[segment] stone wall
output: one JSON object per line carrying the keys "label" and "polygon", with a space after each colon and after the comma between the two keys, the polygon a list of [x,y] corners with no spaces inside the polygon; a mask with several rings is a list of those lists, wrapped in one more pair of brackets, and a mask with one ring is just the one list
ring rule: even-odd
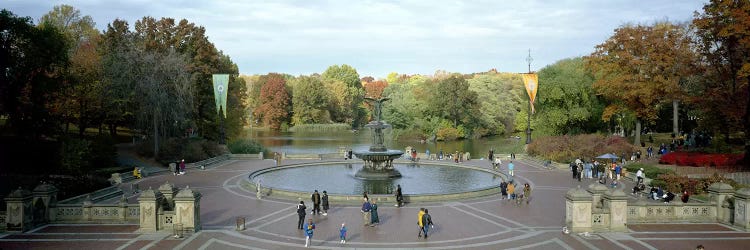
{"label": "stone wall", "polygon": [[716,222],[736,227],[742,230],[750,231],[750,189],[746,188],[735,190],[730,186],[724,183],[715,183],[709,187],[709,201],[684,203],[678,201],[666,204],[647,202],[641,199],[635,202],[629,201],[627,196],[619,189],[609,189],[605,186],[600,184],[592,184],[585,190],[579,187],[569,190],[566,196],[566,225],[571,232],[602,232],[627,231],[626,224],[651,223],[709,223]]}
{"label": "stone wall", "polygon": [[[97,204],[90,195],[83,196],[82,200],[76,198],[77,203],[58,203],[56,199],[57,189],[50,185],[43,184],[31,191],[20,189],[14,191],[5,198],[8,213],[0,211],[0,231],[10,231],[23,232],[45,224],[68,223],[87,223],[110,224],[136,223],[140,224],[140,231],[149,232],[166,230],[172,232],[174,226],[179,225],[187,231],[200,231],[200,193],[192,191],[187,187],[181,189],[175,188],[171,183],[165,183],[156,191],[151,189],[144,191],[138,199],[139,204],[129,204],[124,194],[116,204]],[[159,190],[163,191],[167,195],[165,196]]]}

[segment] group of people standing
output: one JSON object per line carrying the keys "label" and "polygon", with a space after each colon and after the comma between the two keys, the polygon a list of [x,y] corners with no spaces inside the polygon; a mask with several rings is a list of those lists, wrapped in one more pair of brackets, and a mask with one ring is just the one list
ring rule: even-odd
{"label": "group of people standing", "polygon": [[516,200],[516,204],[521,204],[524,200],[528,205],[531,197],[531,189],[530,184],[526,183],[523,186],[522,192],[516,195],[516,185],[512,180],[508,182],[502,181],[500,185],[501,193],[501,201],[506,199],[511,200]]}

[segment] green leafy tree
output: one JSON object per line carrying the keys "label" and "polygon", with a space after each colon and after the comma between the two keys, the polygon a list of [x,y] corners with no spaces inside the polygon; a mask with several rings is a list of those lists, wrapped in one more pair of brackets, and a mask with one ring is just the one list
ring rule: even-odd
{"label": "green leafy tree", "polygon": [[452,122],[454,127],[463,125],[471,130],[476,126],[477,119],[475,115],[479,113],[479,103],[477,93],[469,89],[469,84],[466,79],[459,75],[454,74],[440,80],[434,80],[434,86],[429,86],[430,95],[427,101],[427,111],[441,118],[446,119]]}
{"label": "green leafy tree", "polygon": [[505,73],[501,74],[495,73],[484,74],[476,75],[472,78],[467,80],[469,84],[469,90],[476,92],[480,108],[479,118],[480,120],[480,126],[487,130],[486,134],[502,134],[513,131],[515,118],[521,109],[523,104],[528,102],[523,100],[524,93],[523,88],[523,84],[520,77],[516,74]]}
{"label": "green leafy tree", "polygon": [[534,116],[534,122],[538,124],[537,129],[550,131],[546,134],[562,135],[567,134],[592,133],[602,129],[601,117],[604,106],[603,101],[599,99],[592,87],[594,80],[593,76],[586,70],[583,58],[576,58],[564,59],[543,68],[539,72],[539,82],[543,83],[540,87],[540,93],[535,104],[537,112]]}
{"label": "green leafy tree", "polygon": [[327,109],[328,105],[328,94],[323,87],[323,84],[319,77],[305,76],[301,76],[293,80],[294,94],[292,98],[293,110],[292,122],[295,126],[305,124],[315,124],[330,123],[330,115]]}
{"label": "green leafy tree", "polygon": [[261,118],[264,124],[275,130],[279,130],[282,124],[289,121],[291,106],[291,99],[286,86],[286,80],[281,74],[272,73],[267,75],[261,76],[259,82],[263,84],[261,88],[260,97],[260,106],[253,111],[257,116]]}
{"label": "green leafy tree", "polygon": [[330,94],[331,108],[332,112],[331,117],[334,122],[351,124],[354,127],[361,125],[363,123],[366,112],[362,106],[364,91],[359,76],[356,69],[348,65],[344,64],[340,66],[336,65],[330,66],[321,76],[324,83]]}
{"label": "green leafy tree", "polygon": [[103,75],[102,84],[105,98],[103,100],[102,108],[103,123],[107,125],[110,135],[114,137],[117,133],[117,127],[122,126],[130,128],[135,128],[135,122],[134,117],[135,113],[135,87],[136,71],[131,71],[130,59],[135,48],[134,35],[129,29],[128,22],[117,19],[110,23],[102,35],[99,48],[100,51]]}

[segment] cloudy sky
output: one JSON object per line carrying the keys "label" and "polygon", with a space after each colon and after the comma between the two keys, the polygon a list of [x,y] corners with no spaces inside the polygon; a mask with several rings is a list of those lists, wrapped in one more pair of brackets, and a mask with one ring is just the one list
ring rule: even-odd
{"label": "cloudy sky", "polygon": [[91,15],[101,31],[115,18],[127,20],[131,25],[143,16],[166,17],[188,20],[206,28],[210,40],[237,63],[242,74],[288,73],[294,75],[318,73],[335,64],[348,64],[357,69],[360,75],[383,78],[390,72],[410,74],[432,74],[437,70],[466,73],[486,71],[493,68],[507,72],[527,72],[528,49],[533,59],[531,69],[535,71],[560,59],[585,55],[593,52],[593,47],[612,35],[615,28],[626,23],[650,23],[661,20],[679,22],[691,20],[694,11],[699,11],[707,0],[529,0],[522,1],[498,0],[455,1],[427,0],[403,1],[312,0],[284,1],[209,0],[201,1],[130,0],[118,1],[92,0],[66,1],[24,0],[2,0],[1,8],[5,8],[20,16],[30,16],[36,21],[56,5],[69,4],[80,10],[83,15]]}

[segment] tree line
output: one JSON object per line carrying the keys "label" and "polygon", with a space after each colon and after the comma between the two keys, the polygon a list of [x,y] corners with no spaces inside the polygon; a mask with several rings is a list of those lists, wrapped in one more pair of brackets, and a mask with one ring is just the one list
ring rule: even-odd
{"label": "tree line", "polygon": [[128,128],[137,134],[153,141],[154,154],[159,155],[159,141],[166,138],[196,135],[212,140],[218,140],[220,136],[219,119],[214,106],[212,74],[221,73],[230,74],[226,129],[229,137],[239,136],[246,121],[246,89],[244,80],[238,77],[238,68],[229,57],[215,47],[205,34],[205,28],[182,19],[142,17],[131,26],[127,21],[117,19],[110,22],[104,31],[97,30],[91,17],[68,5],[59,5],[39,19],[36,25],[30,17],[19,17],[4,8],[0,13],[1,62],[2,74],[0,114],[4,120],[2,127],[4,133],[34,140],[57,137],[68,133],[71,124],[76,126],[80,137],[90,128],[98,129],[100,133],[115,136],[118,128]]}
{"label": "tree line", "polygon": [[[750,123],[748,87],[750,75],[750,4],[746,1],[730,1],[712,0],[694,14],[694,19],[684,23],[658,21],[651,24],[625,24],[615,29],[612,36],[595,47],[589,56],[564,59],[539,70],[539,93],[531,125],[535,133],[552,135],[618,131],[635,137],[635,144],[639,144],[641,131],[670,130],[676,134],[694,129],[722,135],[727,142],[732,134],[740,133],[743,137],[746,155],[750,150]],[[387,96],[391,98],[383,111],[383,118],[404,134],[422,138],[449,139],[477,137],[523,131],[528,110],[528,96],[524,95],[521,80],[516,74],[491,71],[471,74],[461,74],[439,71],[430,76],[392,73],[385,78],[376,80],[368,75],[359,79],[355,69],[347,65],[329,67],[322,75],[298,76],[271,74],[260,76],[245,76],[250,84],[249,99],[255,120],[275,128],[315,123],[347,123],[356,129],[371,119],[369,109],[360,97],[364,95],[374,97]],[[272,79],[277,91],[262,91]],[[284,91],[283,97],[278,96],[278,91]]]}

